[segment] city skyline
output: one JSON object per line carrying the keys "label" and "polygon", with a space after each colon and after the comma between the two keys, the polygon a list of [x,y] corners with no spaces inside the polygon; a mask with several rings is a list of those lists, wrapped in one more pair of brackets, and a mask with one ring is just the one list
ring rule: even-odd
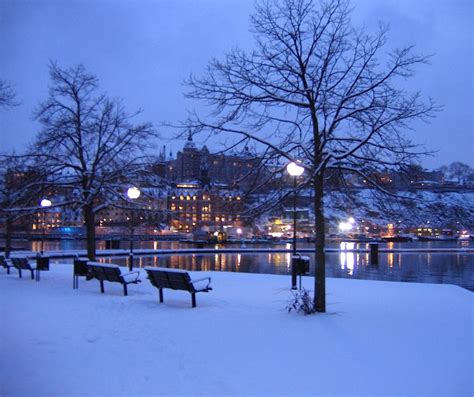
{"label": "city skyline", "polygon": [[[253,1],[202,1],[198,10],[192,8],[189,1],[149,1],[138,3],[127,1],[115,3],[104,1],[95,2],[93,9],[87,1],[60,2],[43,0],[38,2],[20,1],[1,3],[1,33],[4,39],[0,45],[3,58],[0,68],[0,76],[14,87],[21,105],[0,112],[1,143],[2,151],[15,149],[18,153],[33,138],[40,125],[32,120],[32,112],[39,103],[46,99],[49,80],[47,69],[50,59],[65,67],[83,63],[89,72],[96,74],[103,90],[113,97],[121,97],[128,110],[143,109],[142,119],[158,126],[161,121],[178,122],[186,118],[186,111],[198,105],[182,97],[185,89],[181,83],[190,73],[201,75],[211,57],[222,58],[232,47],[251,48],[252,37],[249,31],[249,15],[253,10]],[[352,3],[355,8],[354,19],[356,25],[364,24],[371,30],[378,19],[391,25],[389,48],[413,43],[420,52],[432,55],[431,66],[424,67],[412,81],[426,95],[431,97],[445,108],[430,124],[411,125],[416,131],[409,135],[414,142],[427,145],[429,150],[440,150],[434,157],[422,159],[422,164],[430,169],[458,161],[474,166],[473,153],[472,88],[472,7],[468,1],[459,0],[449,5],[423,1],[412,4],[407,1],[397,2],[385,0],[374,5],[371,1],[359,0]],[[173,144],[173,131],[161,128],[162,140],[156,144],[171,147],[174,153],[182,147],[184,140]],[[207,144],[212,151],[221,149],[216,141]],[[205,144],[196,138],[198,146]]]}

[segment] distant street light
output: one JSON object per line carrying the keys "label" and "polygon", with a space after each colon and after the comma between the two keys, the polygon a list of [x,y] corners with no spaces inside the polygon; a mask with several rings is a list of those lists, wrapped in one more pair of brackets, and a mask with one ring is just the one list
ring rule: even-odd
{"label": "distant street light", "polygon": [[[129,258],[128,265],[130,272],[133,268],[133,255],[134,257],[133,250],[134,228],[134,222],[132,210],[131,209],[130,217],[129,222],[130,220],[130,245]],[[127,195],[131,200],[135,200],[139,198],[141,194],[141,191],[136,187],[130,187],[127,191]]]}
{"label": "distant street light", "polygon": [[42,199],[40,203],[41,207],[50,207],[52,204],[52,202],[48,199]]}
{"label": "distant street light", "polygon": [[236,231],[238,235],[240,240],[241,240],[241,248],[245,248],[245,245],[242,234],[243,232],[241,228],[237,228],[237,230]]}
{"label": "distant street light", "polygon": [[352,224],[349,222],[340,222],[338,227],[341,232],[345,232],[351,230],[352,228]]}
{"label": "distant street light", "polygon": [[294,162],[290,162],[286,167],[288,174],[294,178],[293,205],[293,242],[292,249],[293,247],[292,264],[292,282],[291,280],[292,289],[297,289],[297,275],[296,262],[295,264],[296,258],[296,209],[297,195],[296,191],[297,183],[297,177],[302,175],[305,169]]}
{"label": "distant street light", "polygon": [[40,203],[40,205],[42,208],[42,236],[40,250],[40,254],[43,255],[44,249],[45,232],[46,226],[45,224],[46,220],[46,212],[45,208],[51,207],[52,203],[49,199],[42,199]]}
{"label": "distant street light", "polygon": [[354,226],[356,222],[354,218],[353,217],[349,217],[347,222],[340,222],[338,226],[340,231],[343,232],[347,232],[353,229]]}
{"label": "distant street light", "polygon": [[141,191],[136,187],[130,187],[127,191],[127,196],[131,199],[138,199],[141,194]]}

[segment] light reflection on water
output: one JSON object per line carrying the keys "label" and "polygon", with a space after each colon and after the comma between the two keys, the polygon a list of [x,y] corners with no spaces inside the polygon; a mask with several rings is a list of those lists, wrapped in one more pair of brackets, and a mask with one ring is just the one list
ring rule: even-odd
{"label": "light reflection on water", "polygon": [[[474,263],[474,254],[459,252],[454,253],[412,252],[398,252],[380,253],[378,265],[371,265],[369,252],[340,251],[326,254],[326,273],[328,277],[337,277],[394,281],[403,281],[456,284],[474,291],[473,271]],[[291,253],[243,253],[232,254],[204,254],[141,256],[136,255],[134,261],[135,266],[157,266],[186,269],[196,271],[222,271],[279,274],[291,274]],[[380,248],[397,248],[470,247],[471,242],[468,240],[455,242],[426,242],[396,243],[380,244]],[[148,242],[136,242],[136,248],[163,249],[192,248],[192,246],[174,241],[150,241]],[[45,250],[69,250],[84,249],[84,241],[64,240],[62,241],[45,241]],[[369,248],[368,243],[344,243],[343,247],[338,243],[327,246],[335,248],[352,249]],[[101,262],[126,265],[126,257],[99,258]],[[40,250],[40,241],[26,242],[23,249]],[[314,254],[304,253],[311,257],[310,275],[315,273]],[[120,248],[128,250],[128,241],[120,241]],[[105,249],[105,241],[97,243],[98,249]],[[266,245],[261,248],[286,248],[286,246],[270,246]],[[298,248],[311,245],[298,244]],[[72,261],[71,259],[58,262]]]}
{"label": "light reflection on water", "polygon": [[[394,249],[403,248],[433,248],[452,247],[463,248],[474,247],[474,241],[467,239],[454,241],[432,241],[420,242],[416,241],[410,242],[388,242],[379,244],[380,248]],[[192,244],[183,243],[178,241],[135,241],[134,248],[153,249],[166,249],[193,248]],[[85,240],[46,240],[44,243],[45,250],[66,250],[85,249]],[[330,242],[325,244],[327,248],[350,249],[369,249],[369,242]],[[15,241],[13,245],[19,249],[24,249],[36,251],[40,249],[41,240],[28,241]],[[273,244],[247,244],[247,248],[276,248],[291,249],[291,243]],[[209,248],[215,248],[240,247],[240,244],[213,244],[205,247]],[[125,238],[117,241],[120,249],[129,249],[129,240]],[[97,240],[97,250],[106,249],[106,245],[105,240]],[[313,248],[314,244],[297,242],[297,248]],[[4,243],[0,240],[2,245]]]}
{"label": "light reflection on water", "polygon": [[[327,253],[326,258],[326,273],[328,277],[397,281],[456,284],[474,291],[474,284],[472,272],[474,258],[473,254],[390,253],[379,255],[379,265],[371,265],[368,253],[341,252],[339,253]],[[141,267],[148,266],[154,266],[178,268],[196,271],[221,271],[278,274],[291,274],[290,254],[284,253],[240,253],[238,254],[207,254],[145,256],[135,257],[135,266]],[[99,258],[101,262],[126,265],[126,258],[120,257]],[[311,260],[310,275],[314,275],[314,254],[309,254]]]}

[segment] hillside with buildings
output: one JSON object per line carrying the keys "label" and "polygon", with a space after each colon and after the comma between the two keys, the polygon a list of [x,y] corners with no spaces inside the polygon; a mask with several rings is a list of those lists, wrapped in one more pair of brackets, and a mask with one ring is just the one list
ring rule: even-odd
{"label": "hillside with buildings", "polygon": [[[125,201],[109,201],[103,196],[102,210],[98,213],[96,225],[99,236],[106,234],[125,234],[132,225],[140,234],[158,237],[182,236],[199,232],[201,236],[229,238],[252,238],[291,237],[293,217],[296,216],[298,236],[314,237],[313,189],[299,189],[295,198],[291,178],[268,165],[264,165],[247,150],[242,153],[211,153],[207,147],[198,148],[190,135],[182,150],[178,151],[175,157],[163,147],[153,165],[144,171],[139,187],[142,194],[132,207]],[[328,236],[333,237],[350,234],[354,236],[395,236],[401,234],[424,235],[438,235],[449,228],[455,236],[472,233],[474,229],[474,180],[472,172],[465,168],[458,172],[456,166],[432,171],[425,170],[419,166],[414,167],[398,174],[379,174],[372,176],[390,195],[383,194],[376,190],[365,180],[350,175],[345,177],[344,184],[336,173],[328,178],[329,187],[325,202]],[[19,212],[13,221],[13,231],[18,234],[67,234],[81,236],[83,225],[80,208],[66,205],[74,191],[55,188],[42,193],[56,205],[38,211],[31,202],[23,203],[34,208],[30,211]],[[8,208],[5,191],[11,193],[28,180],[42,178],[38,170],[25,170],[24,172],[6,173],[3,179],[3,208]],[[21,207],[22,202],[16,202],[9,210]],[[123,186],[124,196],[128,186]],[[292,210],[296,204],[296,213]]]}

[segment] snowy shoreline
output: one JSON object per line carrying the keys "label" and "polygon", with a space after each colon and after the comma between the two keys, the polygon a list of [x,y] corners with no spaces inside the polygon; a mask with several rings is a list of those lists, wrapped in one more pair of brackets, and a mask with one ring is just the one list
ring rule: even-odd
{"label": "snowy shoreline", "polygon": [[[194,277],[211,276],[214,291],[197,295],[197,308],[191,309],[189,293],[165,290],[165,302],[159,305],[156,291],[141,272],[142,283],[129,287],[129,296],[123,297],[121,285],[106,282],[104,294],[100,294],[98,281],[80,279],[78,291],[72,289],[72,266],[65,264],[42,274],[40,282],[3,271],[0,275],[1,333],[0,372],[2,376],[0,391],[1,396],[288,396],[342,395],[467,396],[473,395],[472,293],[459,287],[443,285],[335,279],[328,278],[328,313],[305,317],[285,310],[291,296],[288,286],[288,276],[215,272],[190,272]],[[306,279],[303,284],[311,290],[312,280]]]}

